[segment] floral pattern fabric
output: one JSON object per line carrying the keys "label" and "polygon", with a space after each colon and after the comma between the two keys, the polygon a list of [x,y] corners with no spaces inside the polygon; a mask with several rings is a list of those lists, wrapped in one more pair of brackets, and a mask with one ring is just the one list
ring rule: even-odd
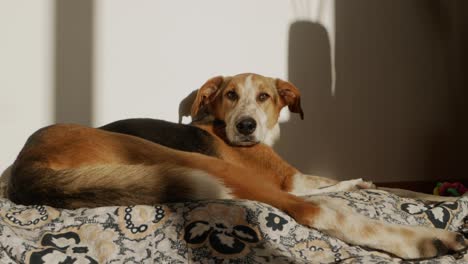
{"label": "floral pattern fabric", "polygon": [[[203,263],[400,263],[400,259],[392,257],[382,252],[350,245],[316,230],[300,225],[284,212],[263,203],[243,200],[220,200],[148,206],[106,207],[90,209],[65,210],[44,206],[25,206],[17,205],[6,199],[0,198],[0,263]],[[320,195],[329,199],[335,199],[345,207],[350,207],[355,211],[368,217],[392,223],[438,227],[460,232],[468,237],[468,197],[460,198],[457,202],[445,203],[431,203],[423,201],[398,197],[380,190],[362,190],[355,192],[343,192]],[[455,254],[418,262],[419,263],[468,263],[468,254]]]}

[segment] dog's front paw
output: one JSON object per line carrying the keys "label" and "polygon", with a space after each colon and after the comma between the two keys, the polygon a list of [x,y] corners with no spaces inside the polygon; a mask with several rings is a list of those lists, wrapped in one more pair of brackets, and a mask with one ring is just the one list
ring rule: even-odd
{"label": "dog's front paw", "polygon": [[375,184],[374,184],[370,181],[365,181],[361,179],[361,180],[356,186],[360,189],[375,189],[377,188]]}
{"label": "dog's front paw", "polygon": [[371,182],[365,181],[360,178],[358,179],[354,179],[340,182],[337,184],[333,186],[336,190],[337,191],[354,191],[362,189],[371,189],[377,187]]}
{"label": "dog's front paw", "polygon": [[458,252],[466,250],[467,243],[462,235],[457,233],[447,232],[449,234],[443,234],[445,235],[435,238],[430,238],[422,240],[419,245],[419,249],[422,257],[424,258],[428,258],[440,256],[448,254],[452,254]]}
{"label": "dog's front paw", "polygon": [[405,259],[424,259],[437,257],[449,254],[466,253],[468,243],[462,234],[439,229],[429,228],[422,233],[418,233],[411,239],[406,240],[398,249],[399,252],[393,252],[397,255]]}

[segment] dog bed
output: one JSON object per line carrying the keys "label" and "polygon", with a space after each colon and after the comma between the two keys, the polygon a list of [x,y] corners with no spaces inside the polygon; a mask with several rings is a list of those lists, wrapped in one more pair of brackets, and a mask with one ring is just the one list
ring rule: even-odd
{"label": "dog bed", "polygon": [[[25,206],[17,205],[4,198],[0,198],[0,263],[335,263],[397,263],[401,261],[382,252],[350,245],[316,230],[299,225],[290,217],[277,209],[262,203],[243,200],[220,200],[173,204],[161,204],[150,206],[105,207],[92,209],[64,210],[45,206]],[[368,217],[392,223],[439,227],[468,234],[468,197],[462,197],[456,202],[434,203],[398,197],[385,191],[375,190],[363,190],[355,192],[346,192],[323,194],[330,199],[337,199],[343,204]],[[417,263],[468,263],[468,254],[456,254],[423,261]]]}

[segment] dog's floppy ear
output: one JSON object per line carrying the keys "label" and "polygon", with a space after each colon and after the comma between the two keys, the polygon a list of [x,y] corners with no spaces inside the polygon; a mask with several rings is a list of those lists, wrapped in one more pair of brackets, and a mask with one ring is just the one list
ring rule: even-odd
{"label": "dog's floppy ear", "polygon": [[221,87],[224,81],[224,77],[222,76],[217,76],[210,79],[200,88],[199,88],[195,99],[192,105],[191,112],[191,114],[192,118],[196,117],[199,111],[205,106],[209,105],[214,99],[215,98],[218,91]]}
{"label": "dog's floppy ear", "polygon": [[280,94],[280,99],[284,107],[285,106],[287,105],[290,111],[294,113],[299,113],[302,120],[303,118],[304,120],[304,115],[303,111],[301,107],[300,97],[300,93],[298,89],[291,83],[280,79],[276,79],[276,86],[279,96]]}

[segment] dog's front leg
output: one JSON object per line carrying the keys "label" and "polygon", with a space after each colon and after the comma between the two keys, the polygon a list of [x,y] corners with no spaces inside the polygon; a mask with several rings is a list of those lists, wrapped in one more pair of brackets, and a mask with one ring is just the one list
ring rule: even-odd
{"label": "dog's front leg", "polygon": [[447,254],[466,250],[467,242],[461,234],[441,229],[423,227],[419,226],[408,226],[391,224],[376,220],[371,219],[356,213],[338,203],[332,199],[319,196],[312,196],[302,203],[296,200],[294,205],[289,207],[287,211],[291,215],[300,223],[319,230],[338,238],[350,244],[368,247],[387,252],[404,259],[417,259],[430,258]]}
{"label": "dog's front leg", "polygon": [[372,182],[359,179],[355,179],[343,181],[338,181],[322,177],[303,174],[298,172],[292,176],[290,193],[299,196],[303,196],[334,192],[347,191],[354,191],[362,189],[377,189],[386,191],[397,195],[401,197],[425,200],[436,202],[456,202],[460,197],[449,197],[439,196],[416,192],[397,188],[379,187],[375,186]]}
{"label": "dog's front leg", "polygon": [[299,172],[292,176],[291,193],[298,196],[312,195],[316,194],[333,192],[346,191],[352,191],[356,190],[363,189],[375,188],[375,185],[370,182],[363,181],[362,179],[356,179],[344,181],[337,181],[335,180],[317,176],[303,174]]}

